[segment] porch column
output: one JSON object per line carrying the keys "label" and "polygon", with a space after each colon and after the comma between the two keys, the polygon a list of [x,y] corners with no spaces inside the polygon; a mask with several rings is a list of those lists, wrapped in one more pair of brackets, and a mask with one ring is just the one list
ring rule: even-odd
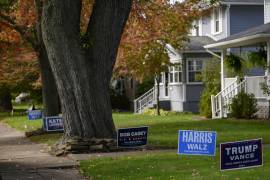
{"label": "porch column", "polygon": [[[268,79],[270,74],[269,68],[270,64],[270,39],[267,43],[267,64],[266,75]],[[269,82],[269,79],[268,80]]]}
{"label": "porch column", "polygon": [[225,89],[225,68],[224,64],[225,58],[227,51],[226,49],[222,49],[221,56],[221,91]]}

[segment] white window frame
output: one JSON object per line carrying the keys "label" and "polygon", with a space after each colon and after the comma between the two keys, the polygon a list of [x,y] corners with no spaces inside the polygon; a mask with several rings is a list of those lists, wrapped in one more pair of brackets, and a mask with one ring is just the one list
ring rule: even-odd
{"label": "white window frame", "polygon": [[[177,84],[182,84],[183,82],[183,78],[182,80],[183,74],[183,70],[182,65],[178,64],[180,65],[170,66],[169,69],[169,83],[170,85]],[[179,78],[179,74],[181,74],[181,78],[182,79],[178,79],[178,82],[175,81],[175,77],[177,73],[178,78]],[[176,67],[179,67],[179,70],[176,70]],[[172,75],[172,80],[174,81],[171,81],[171,77]]]}
{"label": "white window frame", "polygon": [[[216,35],[222,33],[223,29],[222,24],[223,26],[222,12],[222,8],[220,7],[218,8],[214,8],[212,12],[212,17],[211,30],[213,35]],[[218,23],[219,27],[219,31],[216,31],[216,21],[215,12],[217,9],[219,16],[218,21],[219,21]]]}
{"label": "white window frame", "polygon": [[[188,59],[186,65],[186,75],[187,79],[185,80],[187,80],[187,84],[203,84],[203,82],[202,81],[196,82],[190,82],[189,79],[189,74],[190,70],[189,69],[189,62],[192,61],[201,61],[202,63],[202,67],[201,71],[202,73],[204,66],[203,68],[204,64],[204,60],[203,59],[193,58],[192,59]],[[192,71],[190,72],[195,72],[199,71],[196,69]]]}

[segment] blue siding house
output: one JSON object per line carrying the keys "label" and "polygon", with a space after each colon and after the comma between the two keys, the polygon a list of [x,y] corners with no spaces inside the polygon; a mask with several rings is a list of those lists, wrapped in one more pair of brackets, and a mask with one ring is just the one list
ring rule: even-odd
{"label": "blue siding house", "polygon": [[[218,7],[213,8],[212,12],[209,16],[201,17],[198,21],[194,22],[194,28],[191,29],[190,40],[186,45],[185,49],[180,51],[175,49],[168,44],[168,52],[171,62],[181,64],[171,67],[169,67],[167,72],[162,73],[162,81],[160,84],[160,104],[162,109],[183,112],[183,111],[198,112],[200,98],[203,88],[203,84],[194,77],[201,73],[204,67],[204,63],[208,60],[212,58],[215,53],[220,54],[222,50],[212,49],[210,53],[204,48],[207,44],[211,44],[247,29],[261,25],[264,23],[264,0],[221,0]],[[156,103],[156,86],[155,86],[143,95],[135,100],[134,101],[134,113],[141,113],[146,108],[154,107]],[[231,51],[238,51],[239,48],[236,48]]]}
{"label": "blue siding house", "polygon": [[[266,50],[267,54],[267,66],[270,67],[270,0],[264,0],[264,24],[260,25],[256,25],[255,27],[247,29],[242,29],[242,27],[246,27],[247,23],[241,23],[241,26],[238,25],[234,30],[235,33],[228,37],[224,39],[219,40],[216,42],[205,46],[210,52],[214,47],[214,49],[218,48],[222,52],[220,57],[221,61],[221,92],[216,95],[212,95],[211,99],[212,103],[212,118],[220,118],[227,117],[230,112],[229,106],[232,98],[236,96],[239,92],[243,90],[247,93],[253,93],[257,101],[257,109],[256,116],[262,118],[268,118],[269,112],[269,101],[270,97],[263,92],[261,88],[261,83],[266,83],[269,87],[270,83],[270,71],[266,69],[262,70],[260,75],[259,70],[254,70],[245,74],[244,78],[239,80],[237,77],[228,77],[225,72],[224,67],[224,59],[229,50],[231,52],[238,48],[242,49],[249,51],[253,51],[257,47],[262,47]],[[241,17],[243,17],[253,11],[250,8],[250,12],[243,11],[239,12],[235,10],[235,14],[241,14]],[[259,12],[260,9],[254,8],[254,12]],[[253,17],[249,17],[249,20],[257,20]],[[249,25],[255,22],[248,22],[248,26]],[[240,28],[243,31],[238,32]],[[237,22],[233,24],[238,24]]]}

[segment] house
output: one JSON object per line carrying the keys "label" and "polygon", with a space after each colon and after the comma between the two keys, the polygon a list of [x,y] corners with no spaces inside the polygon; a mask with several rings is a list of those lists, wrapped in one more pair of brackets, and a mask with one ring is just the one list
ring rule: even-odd
{"label": "house", "polygon": [[[213,48],[209,51],[203,47],[209,44],[214,44],[215,42],[228,37],[231,35],[238,33],[249,28],[255,27],[264,23],[264,0],[221,0],[219,6],[213,9],[211,14],[208,16],[202,17],[196,22],[194,22],[194,27],[191,31],[190,41],[186,45],[186,49],[179,51],[168,45],[169,56],[171,62],[181,64],[171,67],[169,67],[167,72],[162,73],[162,81],[160,84],[160,105],[162,109],[183,112],[183,111],[198,112],[201,93],[203,89],[203,84],[195,77],[201,73],[205,62],[214,56],[219,56],[221,51]],[[134,100],[134,113],[141,113],[145,108],[154,107],[156,103],[156,87],[154,87],[140,97]]]}
{"label": "house", "polygon": [[208,49],[217,48],[222,51],[221,56],[221,81],[222,87],[221,92],[211,98],[212,100],[212,118],[220,118],[227,117],[229,111],[228,106],[232,98],[237,95],[240,90],[243,90],[248,93],[253,93],[257,101],[259,111],[257,112],[257,116],[264,118],[268,117],[269,105],[269,97],[263,93],[259,84],[263,82],[270,85],[270,74],[269,70],[265,70],[265,72],[263,75],[259,76],[246,75],[243,81],[238,81],[237,77],[231,78],[226,77],[226,74],[224,70],[224,60],[225,56],[228,52],[228,49],[235,48],[246,48],[259,46],[263,46],[267,53],[267,61],[268,67],[270,64],[270,0],[264,0],[264,24],[241,32],[228,37],[211,44],[204,46]]}

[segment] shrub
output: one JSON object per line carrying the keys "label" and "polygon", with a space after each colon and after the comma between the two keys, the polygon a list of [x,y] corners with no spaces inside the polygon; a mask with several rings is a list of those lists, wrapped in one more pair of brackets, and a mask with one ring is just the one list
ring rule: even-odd
{"label": "shrub", "polygon": [[[172,116],[176,115],[177,116],[184,115],[193,114],[190,112],[184,112],[170,111],[166,111],[162,109],[160,109],[160,115],[163,116]],[[152,108],[147,108],[149,109],[145,109],[142,114],[146,115],[150,115],[152,116],[157,115],[157,113],[156,109]]]}
{"label": "shrub", "polygon": [[205,63],[205,67],[202,73],[202,80],[204,84],[204,89],[200,98],[200,102],[199,107],[200,114],[208,118],[209,118],[212,116],[211,103],[211,95],[213,95],[217,94],[220,90],[220,61],[216,59],[211,59]]}
{"label": "shrub", "polygon": [[258,111],[257,106],[257,101],[255,98],[254,94],[248,94],[242,91],[232,99],[232,102],[230,106],[231,112],[231,114],[230,115],[235,118],[241,118],[250,119],[255,117],[254,114]]}

